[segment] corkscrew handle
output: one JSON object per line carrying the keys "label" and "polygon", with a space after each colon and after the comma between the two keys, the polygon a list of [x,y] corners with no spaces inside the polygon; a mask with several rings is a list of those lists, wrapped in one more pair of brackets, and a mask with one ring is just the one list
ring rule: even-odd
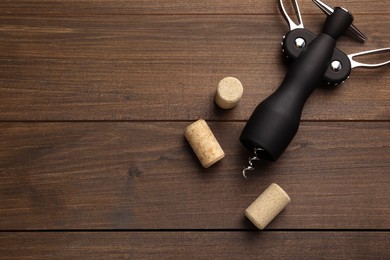
{"label": "corkscrew handle", "polygon": [[334,12],[327,18],[324,25],[323,32],[319,35],[307,46],[303,52],[293,63],[279,88],[270,96],[258,105],[243,130],[240,140],[244,146],[251,150],[262,147],[263,151],[257,155],[261,158],[274,161],[277,160],[292,140],[298,130],[302,111],[305,103],[308,98],[322,78],[328,66],[335,48],[337,38],[339,37],[346,31],[353,21],[353,17],[346,10],[339,8],[335,8]]}

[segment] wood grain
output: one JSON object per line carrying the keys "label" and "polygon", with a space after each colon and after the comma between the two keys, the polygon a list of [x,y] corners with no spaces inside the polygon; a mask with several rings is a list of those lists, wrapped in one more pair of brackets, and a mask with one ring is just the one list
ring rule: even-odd
{"label": "wood grain", "polygon": [[[214,120],[247,120],[255,106],[278,87],[287,71],[278,45],[282,35],[287,32],[281,17],[269,16],[231,16],[178,15],[165,16],[57,17],[19,17],[3,18],[0,33],[0,85],[0,120],[50,120],[191,120],[201,117]],[[320,87],[309,100],[304,111],[303,120],[389,120],[390,76],[387,67],[375,70],[357,69],[343,86],[330,90]],[[214,107],[213,98],[218,82],[226,76],[236,76],[244,83],[244,94],[241,104],[234,110],[226,114]],[[384,47],[389,43],[390,33],[383,28],[390,27],[390,20],[379,20],[373,16],[362,15],[363,22],[369,25],[367,33],[372,39],[363,49]],[[349,52],[361,51],[362,47],[346,37],[339,45]],[[308,16],[307,22],[315,29],[324,18],[317,16]]]}
{"label": "wood grain", "polygon": [[[0,1],[0,14],[15,15],[27,14],[40,15],[65,15],[69,16],[102,15],[133,14],[206,14],[267,14],[277,12],[277,0],[269,1],[244,0],[240,1],[232,0],[201,0],[197,1],[187,0],[146,1],[138,0],[133,0],[129,1],[123,0],[70,0],[66,1],[56,0],[21,0],[17,1],[7,0]],[[326,1],[331,6],[342,6],[352,11],[354,15],[363,13],[378,14],[388,14],[390,10],[386,1],[381,1],[367,0],[365,1],[353,0]],[[298,1],[303,14],[309,13],[322,14],[320,10],[310,1]],[[285,1],[287,7],[288,1]]]}
{"label": "wood grain", "polygon": [[[278,45],[288,29],[277,7],[277,1],[237,0],[182,1],[100,0],[1,0],[0,9],[0,258],[9,259],[112,259],[200,258],[223,259],[233,258],[300,259],[390,259],[390,200],[390,151],[389,66],[374,70],[355,69],[344,86],[330,90],[320,86],[308,101],[303,112],[301,128],[288,149],[276,163],[256,162],[255,170],[246,181],[240,174],[250,154],[238,141],[241,130],[256,105],[276,89],[288,70]],[[355,15],[355,23],[370,39],[364,46],[348,37],[341,37],[337,46],[348,54],[365,50],[389,47],[390,37],[389,4],[385,1],[327,0],[327,4],[346,7]],[[254,226],[244,217],[244,210],[272,182],[278,183],[292,197],[292,203],[262,232],[256,232]],[[202,167],[183,136],[184,128],[198,118],[206,119],[227,155],[222,161],[208,169]],[[226,76],[236,76],[244,85],[244,95],[241,103],[233,111],[223,111],[214,105],[213,96],[219,81]],[[325,17],[311,1],[299,1],[305,27],[318,34]],[[372,61],[385,60],[389,56],[375,56]]]}
{"label": "wood grain", "polygon": [[390,250],[388,246],[390,242],[389,232],[151,232],[82,232],[60,233],[55,232],[45,233],[6,233],[0,233],[0,254],[7,259],[40,259],[44,258],[57,259],[157,259],[207,259],[286,259],[386,259],[390,257]]}
{"label": "wood grain", "polygon": [[0,143],[0,230],[50,229],[238,229],[255,229],[242,213],[270,183],[276,182],[290,195],[292,202],[268,228],[275,229],[346,229],[387,229],[390,225],[389,182],[390,162],[389,157],[390,147],[389,122],[344,122],[340,123],[322,122],[307,122],[303,124],[298,134],[282,157],[275,163],[258,162],[255,171],[246,181],[241,174],[242,167],[246,165],[249,154],[237,140],[244,123],[214,122],[208,123],[227,154],[223,160],[209,169],[203,169],[184,137],[183,130],[191,122],[122,122],[65,123],[1,123]]}

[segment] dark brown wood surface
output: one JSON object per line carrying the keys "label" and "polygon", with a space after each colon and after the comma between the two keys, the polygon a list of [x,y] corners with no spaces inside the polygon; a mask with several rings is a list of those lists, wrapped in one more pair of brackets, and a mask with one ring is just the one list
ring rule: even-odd
{"label": "dark brown wood surface", "polygon": [[292,232],[282,232],[268,231],[260,233],[256,232],[217,232],[203,231],[181,232],[159,232],[63,232],[33,233],[14,233],[6,232],[0,234],[0,255],[12,256],[7,259],[40,259],[44,258],[67,259],[72,258],[105,259],[109,256],[116,259],[200,259],[303,259],[388,259],[388,246],[390,239],[387,232]]}
{"label": "dark brown wood surface", "polygon": [[[189,1],[118,1],[1,0],[0,5],[0,258],[9,259],[137,258],[197,258],[382,259],[390,259],[390,79],[389,66],[373,70],[355,69],[346,83],[335,89],[318,88],[307,102],[302,117],[303,121],[295,139],[277,162],[256,162],[256,170],[244,179],[240,173],[250,154],[238,141],[241,130],[256,105],[276,89],[288,69],[280,52],[280,39],[288,30],[275,1]],[[355,16],[355,24],[368,35],[369,41],[363,45],[345,36],[337,44],[347,53],[390,46],[390,8],[386,1],[339,0],[327,4],[347,7]],[[244,210],[273,181],[283,187],[292,199],[291,203],[264,231],[260,232],[244,217]],[[222,161],[208,169],[203,169],[185,139],[184,128],[198,118],[206,119],[227,155]],[[236,76],[244,84],[244,97],[234,110],[224,111],[214,106],[213,97],[218,81],[227,76]],[[325,17],[310,1],[300,0],[305,28],[318,32]]]}

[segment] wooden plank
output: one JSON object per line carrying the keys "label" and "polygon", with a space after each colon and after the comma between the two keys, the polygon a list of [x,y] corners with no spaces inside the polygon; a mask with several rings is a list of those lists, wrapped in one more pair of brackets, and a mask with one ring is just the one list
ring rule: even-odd
{"label": "wooden plank", "polygon": [[[12,259],[135,258],[139,259],[172,258],[218,258],[365,259],[390,259],[389,213],[390,153],[389,67],[373,71],[357,70],[343,87],[330,91],[318,88],[306,106],[300,131],[284,155],[276,163],[256,162],[256,171],[245,181],[240,173],[250,154],[238,143],[238,136],[253,108],[279,85],[286,71],[278,43],[287,29],[274,1],[232,0],[191,1],[57,0],[1,0],[0,6],[0,173],[0,258]],[[355,24],[370,37],[369,43],[362,46],[345,36],[338,45],[348,53],[387,46],[390,40],[388,16],[390,9],[386,2],[342,0],[334,4],[346,7],[356,16]],[[254,232],[254,227],[243,215],[244,210],[272,181],[280,184],[291,196],[292,202],[264,232]],[[201,167],[183,136],[184,127],[199,117],[215,121],[209,123],[226,153],[225,160],[206,170]],[[245,95],[240,105],[232,111],[221,111],[214,106],[212,99],[218,81],[225,76],[237,76],[244,83]],[[318,33],[325,17],[310,1],[300,1],[305,27]],[[68,122],[35,122],[33,121],[64,121]]]}
{"label": "wooden plank", "polygon": [[[0,120],[186,120],[201,117],[214,120],[247,120],[255,106],[277,88],[286,73],[286,67],[280,51],[280,39],[287,29],[281,17],[269,16],[201,16],[129,16],[91,17],[3,17],[0,33],[0,95]],[[386,67],[375,70],[356,69],[343,86],[331,91],[320,89],[310,98],[303,114],[303,120],[389,120],[389,94],[390,76]],[[236,76],[243,82],[245,89],[243,100],[235,110],[226,113],[214,108],[213,95],[219,80],[226,76]],[[353,52],[387,46],[390,38],[390,33],[384,29],[390,27],[390,21],[377,19],[371,15],[361,17],[368,26],[367,34],[374,38],[362,48],[351,39],[343,38],[340,43],[341,48]],[[307,20],[310,27],[319,29],[323,17],[310,15]]]}
{"label": "wooden plank", "polygon": [[[8,59],[20,60],[29,59],[56,59],[78,61],[92,60],[146,62],[205,63],[227,62],[234,63],[275,63],[275,55],[280,56],[280,44],[282,36],[288,32],[288,27],[281,15],[161,15],[157,16],[137,15],[130,16],[120,15],[106,16],[61,17],[43,16],[1,16],[2,21],[0,33],[1,60]],[[371,39],[363,46],[346,36],[339,41],[339,46],[350,51],[382,47],[386,47],[390,37],[390,33],[386,30],[390,25],[390,20],[380,20],[371,15],[361,15],[360,23],[364,24],[364,31]],[[308,15],[306,19],[306,27],[316,33],[320,32],[325,17],[317,15]]]}
{"label": "wooden plank", "polygon": [[111,259],[115,258],[126,259],[183,259],[244,259],[341,259],[388,259],[390,255],[390,250],[389,246],[390,240],[389,232],[240,232],[116,232],[89,232],[9,233],[0,233],[0,254],[7,259],[54,259]]}
{"label": "wooden plank", "polygon": [[[0,14],[15,15],[27,14],[40,15],[70,15],[72,16],[126,14],[196,14],[200,13],[207,14],[265,14],[274,13],[277,9],[277,1],[267,1],[245,0],[240,1],[232,0],[200,0],[196,1],[190,0],[145,1],[137,0],[128,1],[124,0],[86,0],[82,1],[72,0],[67,1],[55,0],[44,1],[42,0],[21,0],[17,1],[7,0],[0,1]],[[386,1],[379,1],[369,0],[365,1],[353,0],[334,0],[326,2],[331,6],[341,6],[351,10],[354,15],[363,13],[382,14],[388,14],[390,11]],[[322,12],[310,1],[303,1],[299,1],[300,8],[303,14],[310,13],[320,14]],[[289,1],[284,1],[287,6]]]}
{"label": "wooden plank", "polygon": [[[164,64],[117,62],[67,62],[41,60],[37,61],[1,61],[0,72],[3,79],[0,89],[0,120],[155,120],[194,120],[200,117],[212,120],[247,120],[259,102],[272,93],[282,81],[285,68],[282,64],[233,64],[229,63],[213,64]],[[356,71],[343,86],[330,90],[319,87],[308,100],[302,115],[302,120],[390,120],[390,97],[389,87],[390,75],[385,68],[375,71]],[[231,110],[223,111],[214,104],[214,96],[218,82],[223,78],[231,75],[236,76],[244,84],[244,95],[238,106]]]}
{"label": "wooden plank", "polygon": [[223,160],[209,169],[203,169],[184,138],[183,130],[191,122],[95,122],[85,123],[67,122],[63,123],[0,123],[0,230],[49,229],[254,229],[252,225],[244,216],[243,211],[270,183],[277,182],[292,197],[292,203],[270,224],[269,229],[323,229],[390,229],[390,203],[389,199],[390,171],[390,147],[389,122],[304,122],[295,139],[280,159],[276,163],[259,162],[255,164],[256,170],[247,180],[242,177],[241,171],[250,153],[240,145],[238,138],[245,123],[239,122],[213,122],[209,123],[226,154]]}

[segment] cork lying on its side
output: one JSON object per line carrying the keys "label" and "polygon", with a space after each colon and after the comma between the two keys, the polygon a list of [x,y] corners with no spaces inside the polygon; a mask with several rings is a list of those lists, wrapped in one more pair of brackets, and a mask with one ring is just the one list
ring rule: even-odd
{"label": "cork lying on its side", "polygon": [[185,136],[201,163],[203,167],[207,168],[223,158],[225,154],[212,132],[207,124],[205,120],[200,119],[188,126],[185,130]]}
{"label": "cork lying on its side", "polygon": [[226,77],[219,82],[215,96],[215,101],[218,106],[224,109],[229,109],[235,107],[238,103],[242,96],[243,92],[243,87],[241,83],[237,78],[231,77]]}
{"label": "cork lying on its side", "polygon": [[261,230],[265,228],[289,203],[290,202],[290,198],[286,192],[279,186],[277,184],[273,183],[246,209],[245,214],[255,226]]}

